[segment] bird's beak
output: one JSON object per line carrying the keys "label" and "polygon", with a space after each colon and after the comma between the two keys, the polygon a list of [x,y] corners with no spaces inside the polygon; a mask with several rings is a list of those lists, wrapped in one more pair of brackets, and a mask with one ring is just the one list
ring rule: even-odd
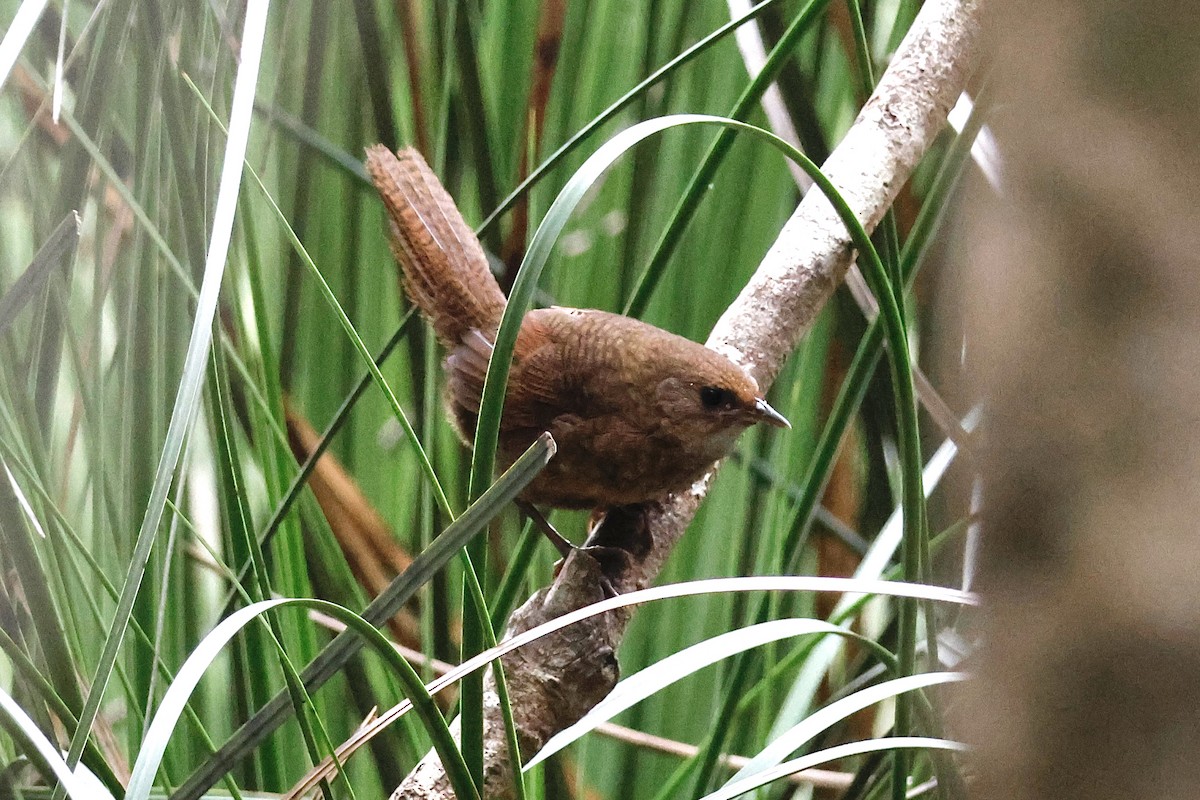
{"label": "bird's beak", "polygon": [[755,409],[760,421],[782,428],[791,429],[791,425],[787,419],[777,411],[770,406],[764,399],[760,398],[755,401]]}

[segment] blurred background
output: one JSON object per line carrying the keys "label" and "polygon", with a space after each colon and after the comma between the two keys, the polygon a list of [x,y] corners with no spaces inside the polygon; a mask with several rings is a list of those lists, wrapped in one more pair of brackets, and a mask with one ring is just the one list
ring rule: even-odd
{"label": "blurred background", "polygon": [[1191,798],[1200,790],[1196,759],[1200,727],[1193,710],[1200,692],[1200,574],[1197,570],[1197,409],[1200,405],[1200,271],[1197,264],[1197,116],[1200,102],[1200,39],[1189,3],[1071,2],[1048,5],[1018,0],[997,5],[989,32],[996,72],[998,111],[990,123],[1006,154],[1004,192],[972,192],[961,214],[970,257],[944,307],[964,322],[976,351],[967,371],[976,392],[986,399],[984,534],[978,587],[986,600],[979,630],[984,645],[958,719],[961,733],[978,746],[974,795],[981,798]]}
{"label": "blurred background", "polygon": [[[417,145],[481,235],[502,285],[510,285],[532,231],[570,174],[606,139],[636,121],[674,112],[721,113],[769,125],[725,3],[659,0],[271,3],[246,159],[266,187],[244,176],[215,321],[213,355],[200,370],[184,371],[210,239],[246,8],[243,2],[64,0],[44,7],[0,91],[0,376],[0,646],[0,684],[64,750],[97,666],[140,531],[158,504],[155,544],[84,763],[109,783],[123,780],[172,673],[221,617],[249,535],[265,535],[270,592],[331,600],[358,611],[446,526],[403,431],[316,277],[318,273],[380,369],[412,423],[454,508],[464,508],[470,453],[458,443],[440,409],[440,354],[420,319],[410,319],[384,233],[382,209],[359,163],[367,144]],[[900,479],[892,391],[879,348],[851,294],[839,289],[775,384],[770,402],[792,421],[792,431],[749,430],[672,559],[661,581],[750,574],[852,574],[872,547],[879,575],[895,577],[898,554],[878,536],[898,502]],[[673,129],[625,154],[573,216],[543,277],[539,302],[624,311],[701,342],[757,265],[801,195],[779,153],[743,137],[714,153],[712,128]],[[594,734],[531,774],[530,796],[596,798],[700,796],[733,774],[716,752],[750,754],[829,699],[880,679],[874,661],[858,648],[818,646],[812,638],[773,643],[688,677],[619,717],[631,742]],[[935,577],[959,586],[976,474],[950,444],[979,395],[957,378],[972,349],[958,314],[934,307],[965,258],[942,239],[942,212],[954,206],[979,117],[962,137],[947,129],[903,191],[877,242],[890,268],[912,284],[905,317],[917,362],[927,369],[921,448],[943,466],[926,474]],[[757,6],[754,26],[780,91],[765,102],[818,164],[844,133],[920,7],[911,0],[852,2],[777,0]],[[242,720],[285,685],[270,635],[251,626],[211,667],[166,754],[159,785],[177,787]],[[757,600],[721,595],[660,603],[640,610],[619,653],[624,675],[755,618]],[[508,509],[491,525],[482,584],[495,620],[550,579],[556,555]],[[422,589],[387,632],[418,654],[457,663],[462,614],[462,570],[457,560]],[[334,743],[403,696],[392,673],[366,656],[314,696],[315,709]],[[360,798],[387,794],[430,745],[424,729],[408,717],[346,766]],[[303,740],[293,721],[227,773],[241,788],[282,792],[307,769]],[[881,795],[890,775],[879,757],[843,760],[825,782],[849,798]],[[332,636],[322,623],[293,610],[280,614],[281,642],[293,664],[306,664]],[[178,470],[162,459],[182,375],[202,383]],[[894,608],[881,600],[852,615],[857,631],[895,649]],[[0,794],[39,782],[22,765],[20,740],[0,735]],[[887,733],[888,704],[828,730],[821,744]],[[830,616],[832,600],[794,593],[769,599],[769,616]],[[947,665],[969,648],[952,613],[937,618]],[[327,445],[303,491],[290,492],[302,462]],[[555,513],[554,523],[581,541],[586,515]],[[928,788],[931,760],[916,756],[910,783]],[[801,781],[772,796],[835,796]],[[14,20],[32,4],[4,1],[0,22]],[[946,358],[922,359],[930,328]],[[638,84],[685,52],[658,80]],[[426,680],[436,668],[417,657]]]}

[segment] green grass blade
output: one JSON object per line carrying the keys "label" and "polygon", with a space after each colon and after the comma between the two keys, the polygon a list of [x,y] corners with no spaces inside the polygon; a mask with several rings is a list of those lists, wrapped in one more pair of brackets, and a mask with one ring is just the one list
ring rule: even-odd
{"label": "green grass blade", "polygon": [[532,563],[534,554],[538,545],[542,539],[542,535],[533,525],[531,521],[527,521],[523,527],[517,547],[512,553],[507,570],[498,588],[493,595],[490,607],[491,622],[494,630],[502,629],[514,605],[519,590]]}
{"label": "green grass blade", "polygon": [[63,264],[78,244],[80,220],[77,213],[72,212],[58,225],[35,255],[26,269],[17,280],[0,298],[0,336],[3,336],[21,310],[32,300],[45,285],[54,268]]}
{"label": "green grass blade", "polygon": [[[432,486],[440,508],[452,520],[455,515],[453,509],[411,423],[383,374],[330,286],[256,171],[247,163],[245,168],[266,201],[294,250],[317,284],[322,296],[332,311],[359,356],[365,364],[373,379],[384,395],[394,415],[404,431],[424,474]],[[187,80],[188,85],[219,126],[224,127],[194,82]]]}
{"label": "green grass blade", "polygon": [[[960,590],[921,584],[872,580],[803,576],[757,576],[753,577],[706,579],[659,586],[630,592],[570,612],[506,639],[496,647],[480,653],[427,685],[430,694],[434,695],[516,649],[589,618],[617,610],[660,600],[726,593],[761,592],[836,592],[930,600],[958,605],[977,605],[979,601],[975,595]],[[380,730],[392,724],[413,709],[411,701],[406,700],[385,712],[355,732],[339,750],[346,759]],[[294,790],[303,792],[327,771],[323,767],[310,773]],[[175,800],[185,797],[192,795],[178,795]]]}
{"label": "green grass blade", "polygon": [[[214,380],[209,383],[210,403],[215,421],[218,466],[228,484],[228,491],[224,492],[230,506],[227,523],[231,533],[248,552],[252,566],[248,588],[249,595],[257,602],[273,596],[266,556],[255,538],[246,507],[244,481],[240,474],[242,460],[237,439],[228,423],[234,413],[228,397],[228,390],[222,388],[227,382],[228,376],[218,350],[214,358]],[[309,713],[312,704],[289,658],[285,644],[287,638],[277,614],[271,608],[263,611],[268,635],[275,648],[277,661],[282,672],[309,757],[314,762],[320,759],[322,751],[314,725],[318,727],[327,752],[333,752],[327,735],[319,719]],[[332,797],[332,789],[323,786],[325,797]]]}
{"label": "green grass blade", "polygon": [[213,324],[234,218],[250,124],[253,98],[264,37],[268,0],[261,0],[248,6],[243,42],[242,60],[235,85],[230,138],[228,143],[204,277],[180,385],[146,513],[137,537],[132,560],[113,621],[108,633],[91,688],[72,739],[67,761],[72,767],[77,763],[98,711],[121,645],[163,513],[167,494],[184,447],[185,438],[195,416],[212,337]]}
{"label": "green grass blade", "polygon": [[[671,216],[670,221],[656,245],[652,256],[625,308],[624,313],[638,318],[643,314],[669,260],[697,209],[717,169],[733,144],[733,130],[724,130],[717,136],[695,173]],[[746,88],[728,116],[735,120],[742,120],[753,111],[800,39],[830,0],[811,0],[798,14],[780,40],[772,50],[762,68]]]}
{"label": "green grass blade", "polygon": [[5,84],[20,54],[48,4],[48,0],[23,0],[13,20],[0,41],[0,89]]}
{"label": "green grass blade", "polygon": [[671,685],[712,664],[755,647],[789,638],[819,634],[830,634],[856,640],[884,663],[894,667],[894,660],[890,652],[872,640],[824,621],[808,619],[782,619],[752,625],[722,634],[681,650],[622,680],[609,695],[572,726],[557,734],[526,765],[526,770],[545,760],[620,713]]}
{"label": "green grass blade", "polygon": [[478,798],[449,730],[436,705],[411,666],[376,629],[374,625],[358,615],[333,603],[312,599],[276,599],[261,601],[241,609],[223,621],[203,639],[178,672],[154,716],[142,749],[133,767],[126,795],[126,800],[147,800],[169,739],[188,700],[204,674],[226,645],[235,635],[259,616],[278,608],[295,607],[318,610],[346,624],[348,632],[376,650],[396,672],[417,712],[433,740],[457,795],[462,798]]}
{"label": "green grass blade", "polygon": [[571,137],[523,180],[488,216],[476,230],[483,232],[490,229],[501,216],[563,159],[571,153],[597,130],[645,92],[744,24],[751,21],[774,4],[778,0],[764,0],[745,14],[721,26],[676,56],[644,79],[623,95]]}
{"label": "green grass blade", "polygon": [[[347,422],[349,413],[363,396],[373,381],[373,372],[365,371],[349,394],[345,397],[323,432],[317,445],[304,461],[258,537],[259,547],[267,548],[295,503],[301,495],[319,460],[326,453],[334,438]],[[378,370],[406,335],[415,316],[415,307],[407,312],[393,334],[373,358],[373,362]],[[247,560],[237,572],[236,584],[241,584],[249,574],[251,563]],[[224,604],[227,610],[235,593],[232,589]]]}
{"label": "green grass blade", "polygon": [[835,746],[784,763],[774,768],[725,786],[721,789],[706,796],[701,800],[730,800],[783,778],[820,765],[864,754],[904,749],[942,750],[952,752],[964,752],[967,748],[964,744],[944,739],[925,737],[893,737],[882,739],[875,739]]}
{"label": "green grass blade", "polygon": [[[246,163],[247,171],[267,202],[271,212],[303,265],[314,279],[323,298],[331,309],[354,349],[367,366],[369,376],[381,390],[395,417],[403,429],[441,510],[450,520],[454,520],[454,512],[428,457],[409,419],[382,373],[379,364],[370,354],[358,332],[325,277],[317,266],[279,206],[253,167]],[[293,482],[280,512],[273,517],[262,538],[269,539],[276,531],[286,509],[298,496],[311,469],[315,466],[319,453],[314,453],[307,463],[307,468]],[[199,101],[220,128],[225,128],[199,88],[189,79],[187,83]],[[353,399],[344,405],[335,419],[335,426],[353,403]],[[384,353],[389,351],[400,338],[398,330]],[[266,707],[280,699],[278,694]],[[240,573],[245,574],[247,566],[243,565]]]}
{"label": "green grass blade", "polygon": [[[793,682],[789,694],[780,704],[775,723],[776,733],[781,727],[787,727],[810,707],[820,685],[825,678],[830,664],[841,649],[839,641],[829,640],[817,646],[811,654],[799,652],[782,660],[776,669],[782,672],[794,666],[794,662],[803,660],[804,666]],[[882,527],[855,572],[855,578],[870,580],[884,577],[901,543],[903,534],[902,509],[896,509]],[[930,458],[925,468],[923,483],[929,493],[936,489],[957,454],[957,445],[947,439]],[[829,618],[830,622],[841,625],[849,625],[863,598],[847,597],[837,604]],[[745,693],[745,699],[765,689],[765,682]],[[977,417],[973,416],[964,420],[964,426],[972,430]]]}
{"label": "green grass blade", "polygon": [[[497,659],[493,667],[497,695],[500,705],[512,771],[513,789],[516,800],[526,800],[526,792],[521,767],[521,756],[516,727],[509,698],[503,664]],[[468,553],[464,550],[461,554],[464,565],[465,590],[469,594],[470,606],[474,608],[477,617],[476,624],[486,648],[495,648],[497,644],[494,627],[488,615],[488,605],[485,599],[475,570]],[[483,790],[482,777],[472,774],[481,793]],[[481,693],[480,697],[481,725],[483,708]],[[460,715],[460,732],[462,723]]]}
{"label": "green grass blade", "polygon": [[[382,626],[496,516],[503,511],[512,500],[544,467],[554,453],[553,440],[545,434],[502,476],[417,557],[406,571],[395,579],[361,614],[371,625]],[[196,800],[234,764],[243,757],[285,720],[290,706],[286,693],[280,693],[237,730],[210,760],[192,774],[173,796],[173,800]],[[321,686],[361,649],[362,641],[345,633],[332,641],[300,675],[310,692]]]}
{"label": "green grass blade", "polygon": [[17,741],[23,744],[22,749],[47,779],[56,778],[68,796],[75,800],[112,800],[112,794],[90,774],[68,767],[55,744],[48,740],[32,720],[7,692],[0,688],[0,725]]}
{"label": "green grass blade", "polygon": [[0,477],[0,541],[4,546],[8,559],[21,578],[25,602],[44,655],[48,677],[63,702],[76,714],[85,704],[74,669],[72,655],[60,602],[52,590],[53,583],[39,554],[40,546],[22,514],[20,502],[7,473],[8,467],[5,463],[5,474]]}
{"label": "green grass blade", "polygon": [[255,108],[267,121],[275,124],[298,142],[324,158],[328,163],[354,178],[365,187],[371,188],[372,184],[361,159],[338,147],[295,116],[281,109],[257,102]]}
{"label": "green grass blade", "polygon": [[859,711],[884,700],[926,688],[965,680],[967,676],[963,673],[936,672],[895,678],[861,690],[834,702],[810,715],[777,737],[765,748],[753,757],[749,763],[735,774],[730,783],[742,780],[777,764],[822,732]]}

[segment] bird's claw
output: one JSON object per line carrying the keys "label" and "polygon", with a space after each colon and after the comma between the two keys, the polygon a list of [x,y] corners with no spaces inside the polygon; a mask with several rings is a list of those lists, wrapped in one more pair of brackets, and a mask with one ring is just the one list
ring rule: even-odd
{"label": "bird's claw", "polygon": [[567,558],[576,551],[586,555],[599,565],[601,572],[601,588],[606,599],[616,598],[619,594],[608,575],[613,574],[621,574],[630,559],[629,553],[617,547],[602,545],[593,545],[577,546],[565,538],[546,518],[536,507],[523,501],[517,501],[518,507],[552,543],[561,556],[560,560],[555,563],[553,575],[557,578]]}

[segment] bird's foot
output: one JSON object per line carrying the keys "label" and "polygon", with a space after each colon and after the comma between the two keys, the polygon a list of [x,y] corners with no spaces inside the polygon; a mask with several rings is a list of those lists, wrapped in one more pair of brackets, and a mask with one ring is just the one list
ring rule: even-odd
{"label": "bird's foot", "polygon": [[516,504],[522,513],[533,522],[539,530],[551,543],[564,560],[577,547],[563,536],[533,504],[517,499]]}
{"label": "bird's foot", "polygon": [[554,575],[556,579],[567,558],[576,551],[586,554],[600,565],[602,573],[601,580],[601,588],[607,600],[619,595],[607,573],[619,569],[624,560],[628,560],[628,554],[618,548],[600,545],[576,546],[563,536],[535,506],[524,501],[517,500],[518,507],[553,545],[561,557],[554,567]]}
{"label": "bird's foot", "polygon": [[[612,599],[620,595],[609,575],[622,575],[629,562],[629,554],[618,548],[600,545],[585,545],[574,548],[579,552],[585,554],[599,565],[601,572],[601,578],[600,583],[605,599]],[[556,565],[556,576],[559,567],[562,562]]]}
{"label": "bird's foot", "polygon": [[[613,567],[613,563],[619,563],[620,559],[627,558],[627,554],[615,548],[600,546],[579,546],[571,545],[571,552],[576,552],[584,555],[596,562],[600,569],[599,583],[604,599],[611,599],[620,595],[608,574],[610,572],[618,572]],[[555,562],[553,569],[553,575],[556,580],[567,560],[567,555]]]}

